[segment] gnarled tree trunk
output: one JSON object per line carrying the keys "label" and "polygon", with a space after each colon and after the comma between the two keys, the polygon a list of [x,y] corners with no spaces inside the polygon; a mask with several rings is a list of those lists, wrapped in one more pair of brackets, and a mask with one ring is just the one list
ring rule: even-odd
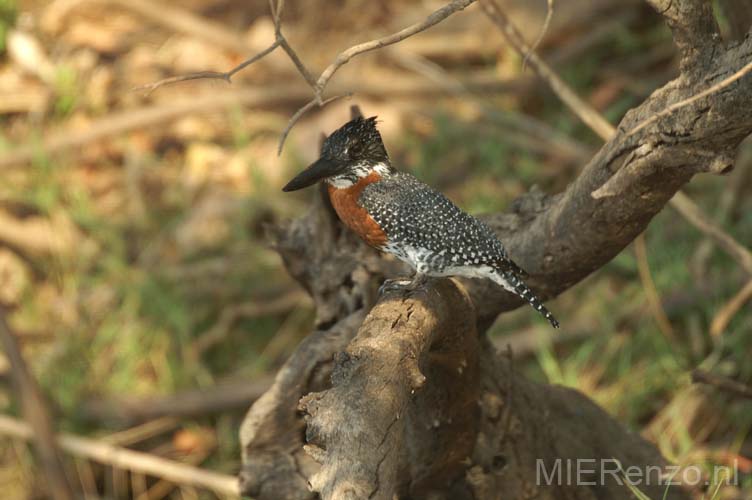
{"label": "gnarled tree trunk", "polygon": [[[425,289],[407,293],[391,293],[377,300],[376,289],[383,278],[405,272],[401,264],[375,253],[339,224],[322,193],[306,215],[275,231],[276,245],[290,273],[313,295],[317,310],[317,329],[301,345],[280,371],[272,388],[251,407],[241,431],[244,465],[240,478],[243,491],[257,499],[354,498],[548,498],[552,499],[629,498],[632,493],[604,468],[618,460],[623,468],[665,465],[656,448],[618,423],[585,396],[573,390],[533,383],[516,373],[508,356],[496,353],[483,334],[498,314],[520,306],[520,299],[484,281],[432,280]],[[605,144],[564,193],[550,196],[534,191],[515,202],[512,213],[488,215],[484,220],[495,230],[515,260],[530,273],[529,285],[543,298],[558,295],[606,263],[635,238],[671,197],[698,172],[727,172],[740,142],[752,132],[752,79],[748,74],[716,91],[691,99],[752,63],[752,37],[724,48],[709,3],[701,0],[651,0],[671,28],[681,56],[681,74],[624,117],[615,136]],[[545,484],[540,464],[549,475],[557,459],[587,459],[596,472],[581,480],[595,484]],[[640,487],[651,498],[662,498],[665,486],[654,483]],[[686,498],[686,491],[671,487],[667,498]],[[595,480],[604,471],[606,481]]]}

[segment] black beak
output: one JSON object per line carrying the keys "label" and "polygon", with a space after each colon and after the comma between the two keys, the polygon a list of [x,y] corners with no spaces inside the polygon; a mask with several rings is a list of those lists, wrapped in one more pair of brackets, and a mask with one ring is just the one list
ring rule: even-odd
{"label": "black beak", "polygon": [[328,159],[320,158],[296,176],[283,187],[283,191],[288,192],[298,190],[312,185],[318,181],[336,174],[342,172],[342,165],[338,162]]}

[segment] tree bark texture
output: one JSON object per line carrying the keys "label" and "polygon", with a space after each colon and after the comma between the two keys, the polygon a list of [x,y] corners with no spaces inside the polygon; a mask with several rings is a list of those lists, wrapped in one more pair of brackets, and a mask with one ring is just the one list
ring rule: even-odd
{"label": "tree bark texture", "polygon": [[[289,272],[311,293],[317,309],[316,328],[280,370],[271,389],[251,407],[241,429],[244,465],[239,477],[243,491],[257,499],[464,498],[631,499],[631,492],[612,478],[594,485],[545,485],[539,480],[539,459],[550,468],[557,459],[591,459],[597,477],[601,461],[618,460],[623,468],[666,464],[654,446],[622,426],[581,393],[565,388],[534,383],[516,373],[511,356],[497,353],[482,334],[499,314],[522,305],[518,298],[483,280],[432,279],[425,288],[412,292],[393,292],[377,298],[376,290],[382,279],[408,272],[403,265],[368,248],[339,223],[322,191],[304,216],[272,231],[272,236]],[[700,0],[651,0],[672,31],[681,59],[681,74],[624,116],[614,137],[606,143],[563,193],[550,196],[534,190],[515,202],[510,212],[484,216],[513,257],[530,275],[528,282],[541,298],[553,298],[604,265],[636,237],[684,184],[699,172],[725,173],[732,167],[738,144],[752,132],[752,78],[748,74],[719,90],[664,114],[665,108],[688,99],[729,77],[752,61],[752,36],[724,47],[708,2]],[[666,487],[655,484],[639,488],[651,498],[662,498]],[[666,498],[687,498],[687,492],[674,486]]]}

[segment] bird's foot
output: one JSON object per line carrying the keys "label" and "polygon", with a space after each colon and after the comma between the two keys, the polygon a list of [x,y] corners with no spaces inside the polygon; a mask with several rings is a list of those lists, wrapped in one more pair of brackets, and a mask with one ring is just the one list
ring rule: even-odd
{"label": "bird's foot", "polygon": [[379,296],[389,292],[408,289],[412,282],[412,280],[405,278],[397,278],[395,279],[386,279],[380,287],[378,291]]}
{"label": "bird's foot", "polygon": [[427,276],[419,274],[410,279],[402,278],[390,279],[386,279],[379,289],[379,295],[383,295],[385,293],[398,290],[413,291],[420,287],[427,281]]}

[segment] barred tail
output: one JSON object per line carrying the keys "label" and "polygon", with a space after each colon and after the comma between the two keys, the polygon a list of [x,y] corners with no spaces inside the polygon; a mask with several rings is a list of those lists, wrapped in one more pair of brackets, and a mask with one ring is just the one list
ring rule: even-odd
{"label": "barred tail", "polygon": [[508,290],[518,295],[525,300],[537,311],[546,318],[553,328],[560,328],[559,323],[550,312],[521,279],[516,276],[513,272],[507,271],[497,271],[494,281],[505,287]]}

